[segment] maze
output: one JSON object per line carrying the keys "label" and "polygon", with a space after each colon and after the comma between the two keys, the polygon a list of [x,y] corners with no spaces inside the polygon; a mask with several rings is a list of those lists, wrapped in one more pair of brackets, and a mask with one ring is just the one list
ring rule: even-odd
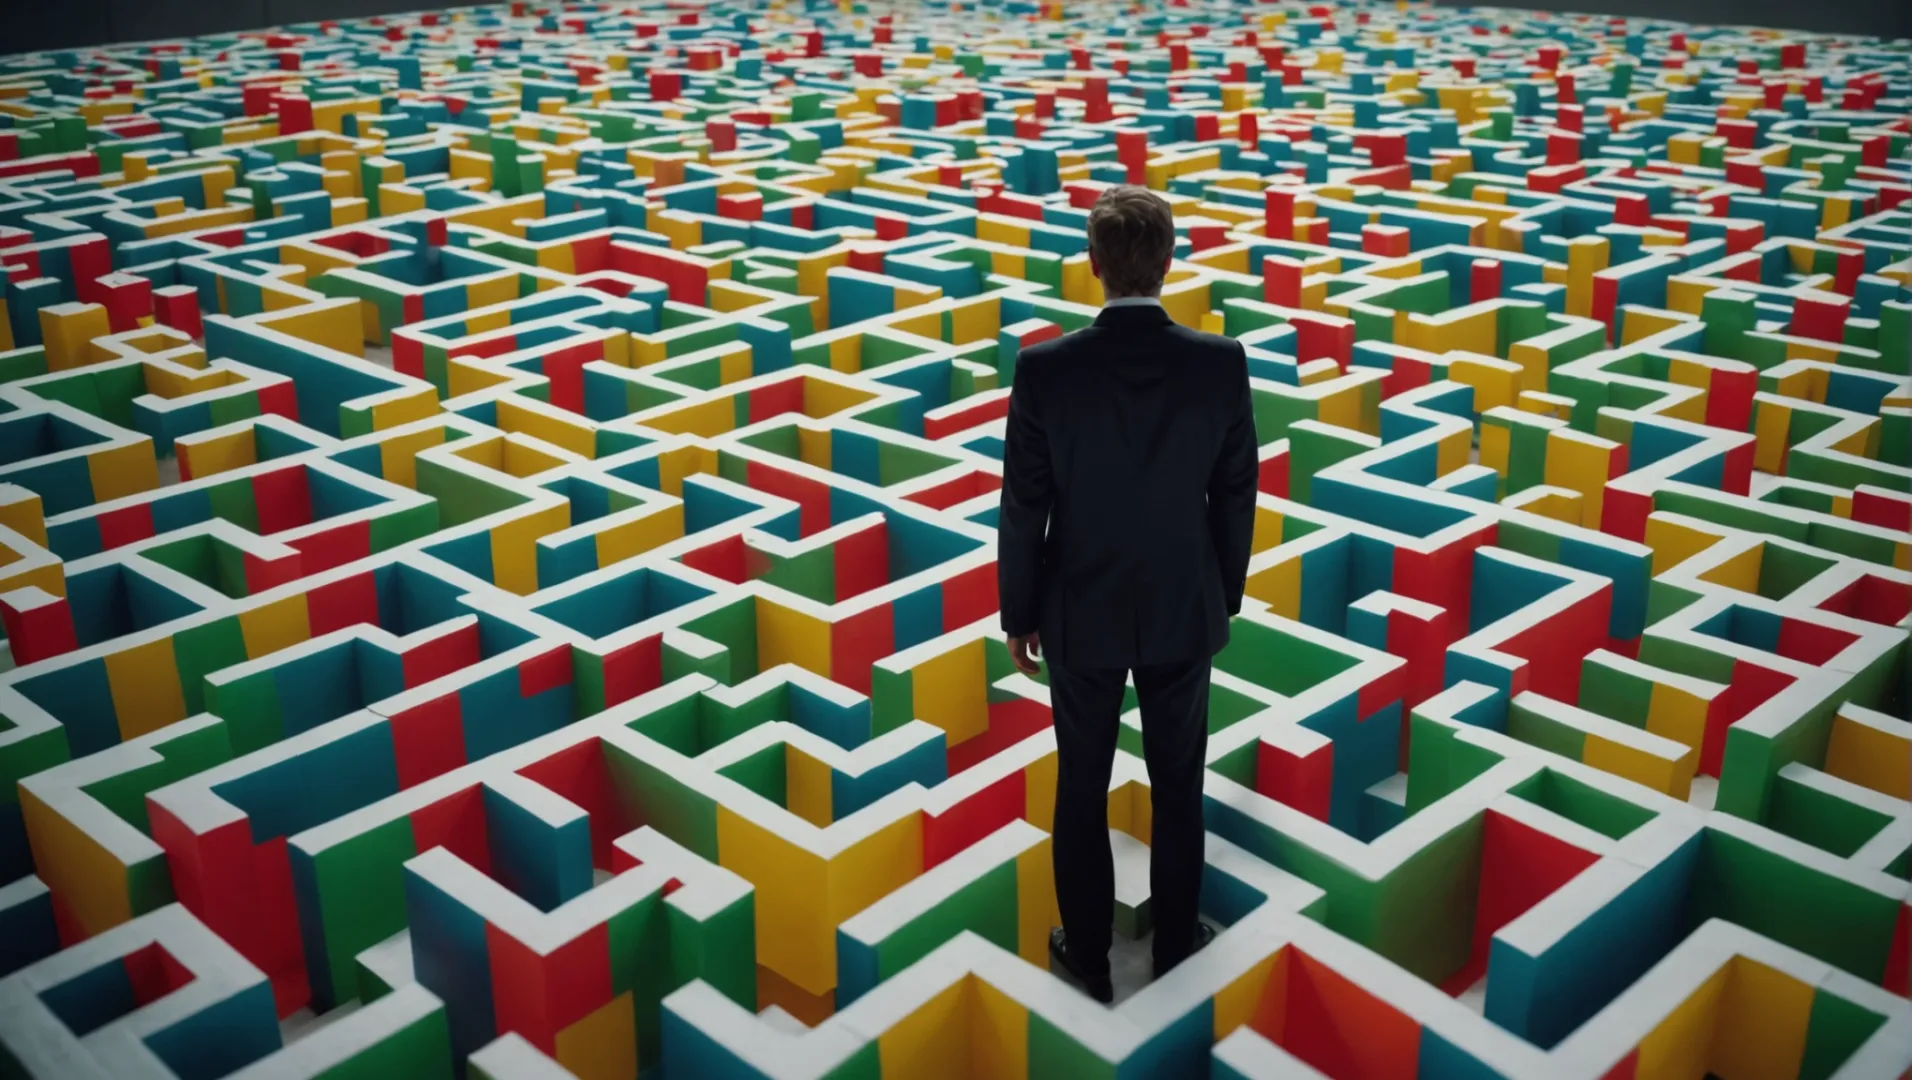
{"label": "maze", "polygon": [[[958,1077],[1890,1078],[1912,1069],[1912,744],[1906,659],[1912,608],[1912,45],[1771,31],[1403,4],[1140,0],[921,0],[913,3],[651,2],[489,7],[0,59],[0,605],[12,666],[0,678],[0,1075],[55,1079]],[[1142,182],[1170,199],[1180,239],[1162,302],[1178,321],[1238,337],[1249,353],[1262,470],[1249,599],[1217,661],[1206,794],[1205,912],[1224,928],[1213,948],[1105,1010],[1047,973],[1055,755],[1044,683],[1014,672],[997,630],[994,537],[1007,390],[1020,347],[1086,325],[1100,302],[1082,227],[1099,189]],[[1109,799],[1125,936],[1146,935],[1150,793],[1131,711]]]}

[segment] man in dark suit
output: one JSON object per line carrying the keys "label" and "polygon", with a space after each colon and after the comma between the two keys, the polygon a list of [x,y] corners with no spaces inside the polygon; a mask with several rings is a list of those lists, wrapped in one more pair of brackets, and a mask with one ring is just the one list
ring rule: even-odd
{"label": "man in dark suit", "polygon": [[1233,339],[1184,329],[1172,321],[1157,299],[1173,252],[1174,229],[1168,204],[1144,188],[1110,188],[1095,202],[1087,226],[1090,263],[1108,298],[1094,325],[1023,350],[1015,368],[1006,432],[997,562],[1003,626],[1016,667],[1033,675],[1047,659],[1059,764],[1052,844],[1061,926],[1051,936],[1051,955],[1103,1003],[1112,1000],[1109,970],[1114,887],[1106,803],[1126,679],[1132,673],[1139,701],[1152,800],[1151,886],[1154,972],[1164,974],[1213,935],[1197,921],[1205,835],[1202,810],[1211,657],[1227,642],[1229,617],[1240,609],[1250,551],[1257,480],[1257,447],[1244,348]]}

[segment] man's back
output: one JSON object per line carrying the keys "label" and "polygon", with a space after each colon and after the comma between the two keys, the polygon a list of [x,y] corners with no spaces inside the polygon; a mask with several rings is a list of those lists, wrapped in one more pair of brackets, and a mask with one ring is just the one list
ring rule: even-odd
{"label": "man's back", "polygon": [[1198,918],[1204,851],[1203,794],[1212,656],[1226,642],[1228,619],[1241,605],[1255,512],[1257,447],[1244,349],[1237,342],[1175,327],[1158,301],[1177,241],[1169,205],[1146,189],[1122,186],[1099,194],[1086,225],[1090,268],[1110,299],[1092,327],[1024,351],[1018,359],[1005,430],[1004,476],[998,531],[998,579],[1005,643],[1018,670],[1036,675],[1038,652],[1047,660],[1057,765],[1051,848],[1061,927],[1049,935],[1052,967],[1071,974],[1096,1001],[1114,999],[1108,964],[1114,900],[1114,870],[1108,832],[1108,792],[1127,685],[1132,681],[1150,783],[1152,950],[1157,975],[1173,969],[1213,935]]}
{"label": "man's back", "polygon": [[[1237,341],[1181,328],[1155,303],[1106,307],[1093,326],[1025,350],[1018,361],[1007,441],[1001,565],[1006,622],[1018,618],[1011,606],[1031,603],[1045,654],[1061,663],[1104,668],[1163,663],[1209,656],[1226,642],[1228,616],[1239,608],[1252,525],[1256,464],[1245,355]],[[1052,505],[1040,505],[1044,491],[1053,492]]]}

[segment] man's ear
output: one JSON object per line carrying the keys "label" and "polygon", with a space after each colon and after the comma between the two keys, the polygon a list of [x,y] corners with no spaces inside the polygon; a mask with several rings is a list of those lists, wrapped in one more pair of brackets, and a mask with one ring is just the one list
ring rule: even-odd
{"label": "man's ear", "polygon": [[1101,277],[1099,264],[1094,255],[1090,252],[1089,259],[1092,275],[1099,280]]}
{"label": "man's ear", "polygon": [[1172,251],[1167,258],[1165,258],[1163,269],[1165,277],[1172,264],[1174,257]]}

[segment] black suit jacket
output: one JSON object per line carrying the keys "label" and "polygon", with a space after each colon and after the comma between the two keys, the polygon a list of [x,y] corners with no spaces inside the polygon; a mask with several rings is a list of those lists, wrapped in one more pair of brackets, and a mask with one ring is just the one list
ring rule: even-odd
{"label": "black suit jacket", "polygon": [[1182,329],[1157,305],[1105,308],[1091,327],[1022,350],[1015,371],[1006,427],[1004,473],[998,533],[998,575],[1003,628],[1010,636],[1039,631],[1044,657],[1065,666],[1110,668],[1172,663],[1214,654],[1228,639],[1228,617],[1240,610],[1250,552],[1257,481],[1257,449],[1244,348],[1233,339]]}

